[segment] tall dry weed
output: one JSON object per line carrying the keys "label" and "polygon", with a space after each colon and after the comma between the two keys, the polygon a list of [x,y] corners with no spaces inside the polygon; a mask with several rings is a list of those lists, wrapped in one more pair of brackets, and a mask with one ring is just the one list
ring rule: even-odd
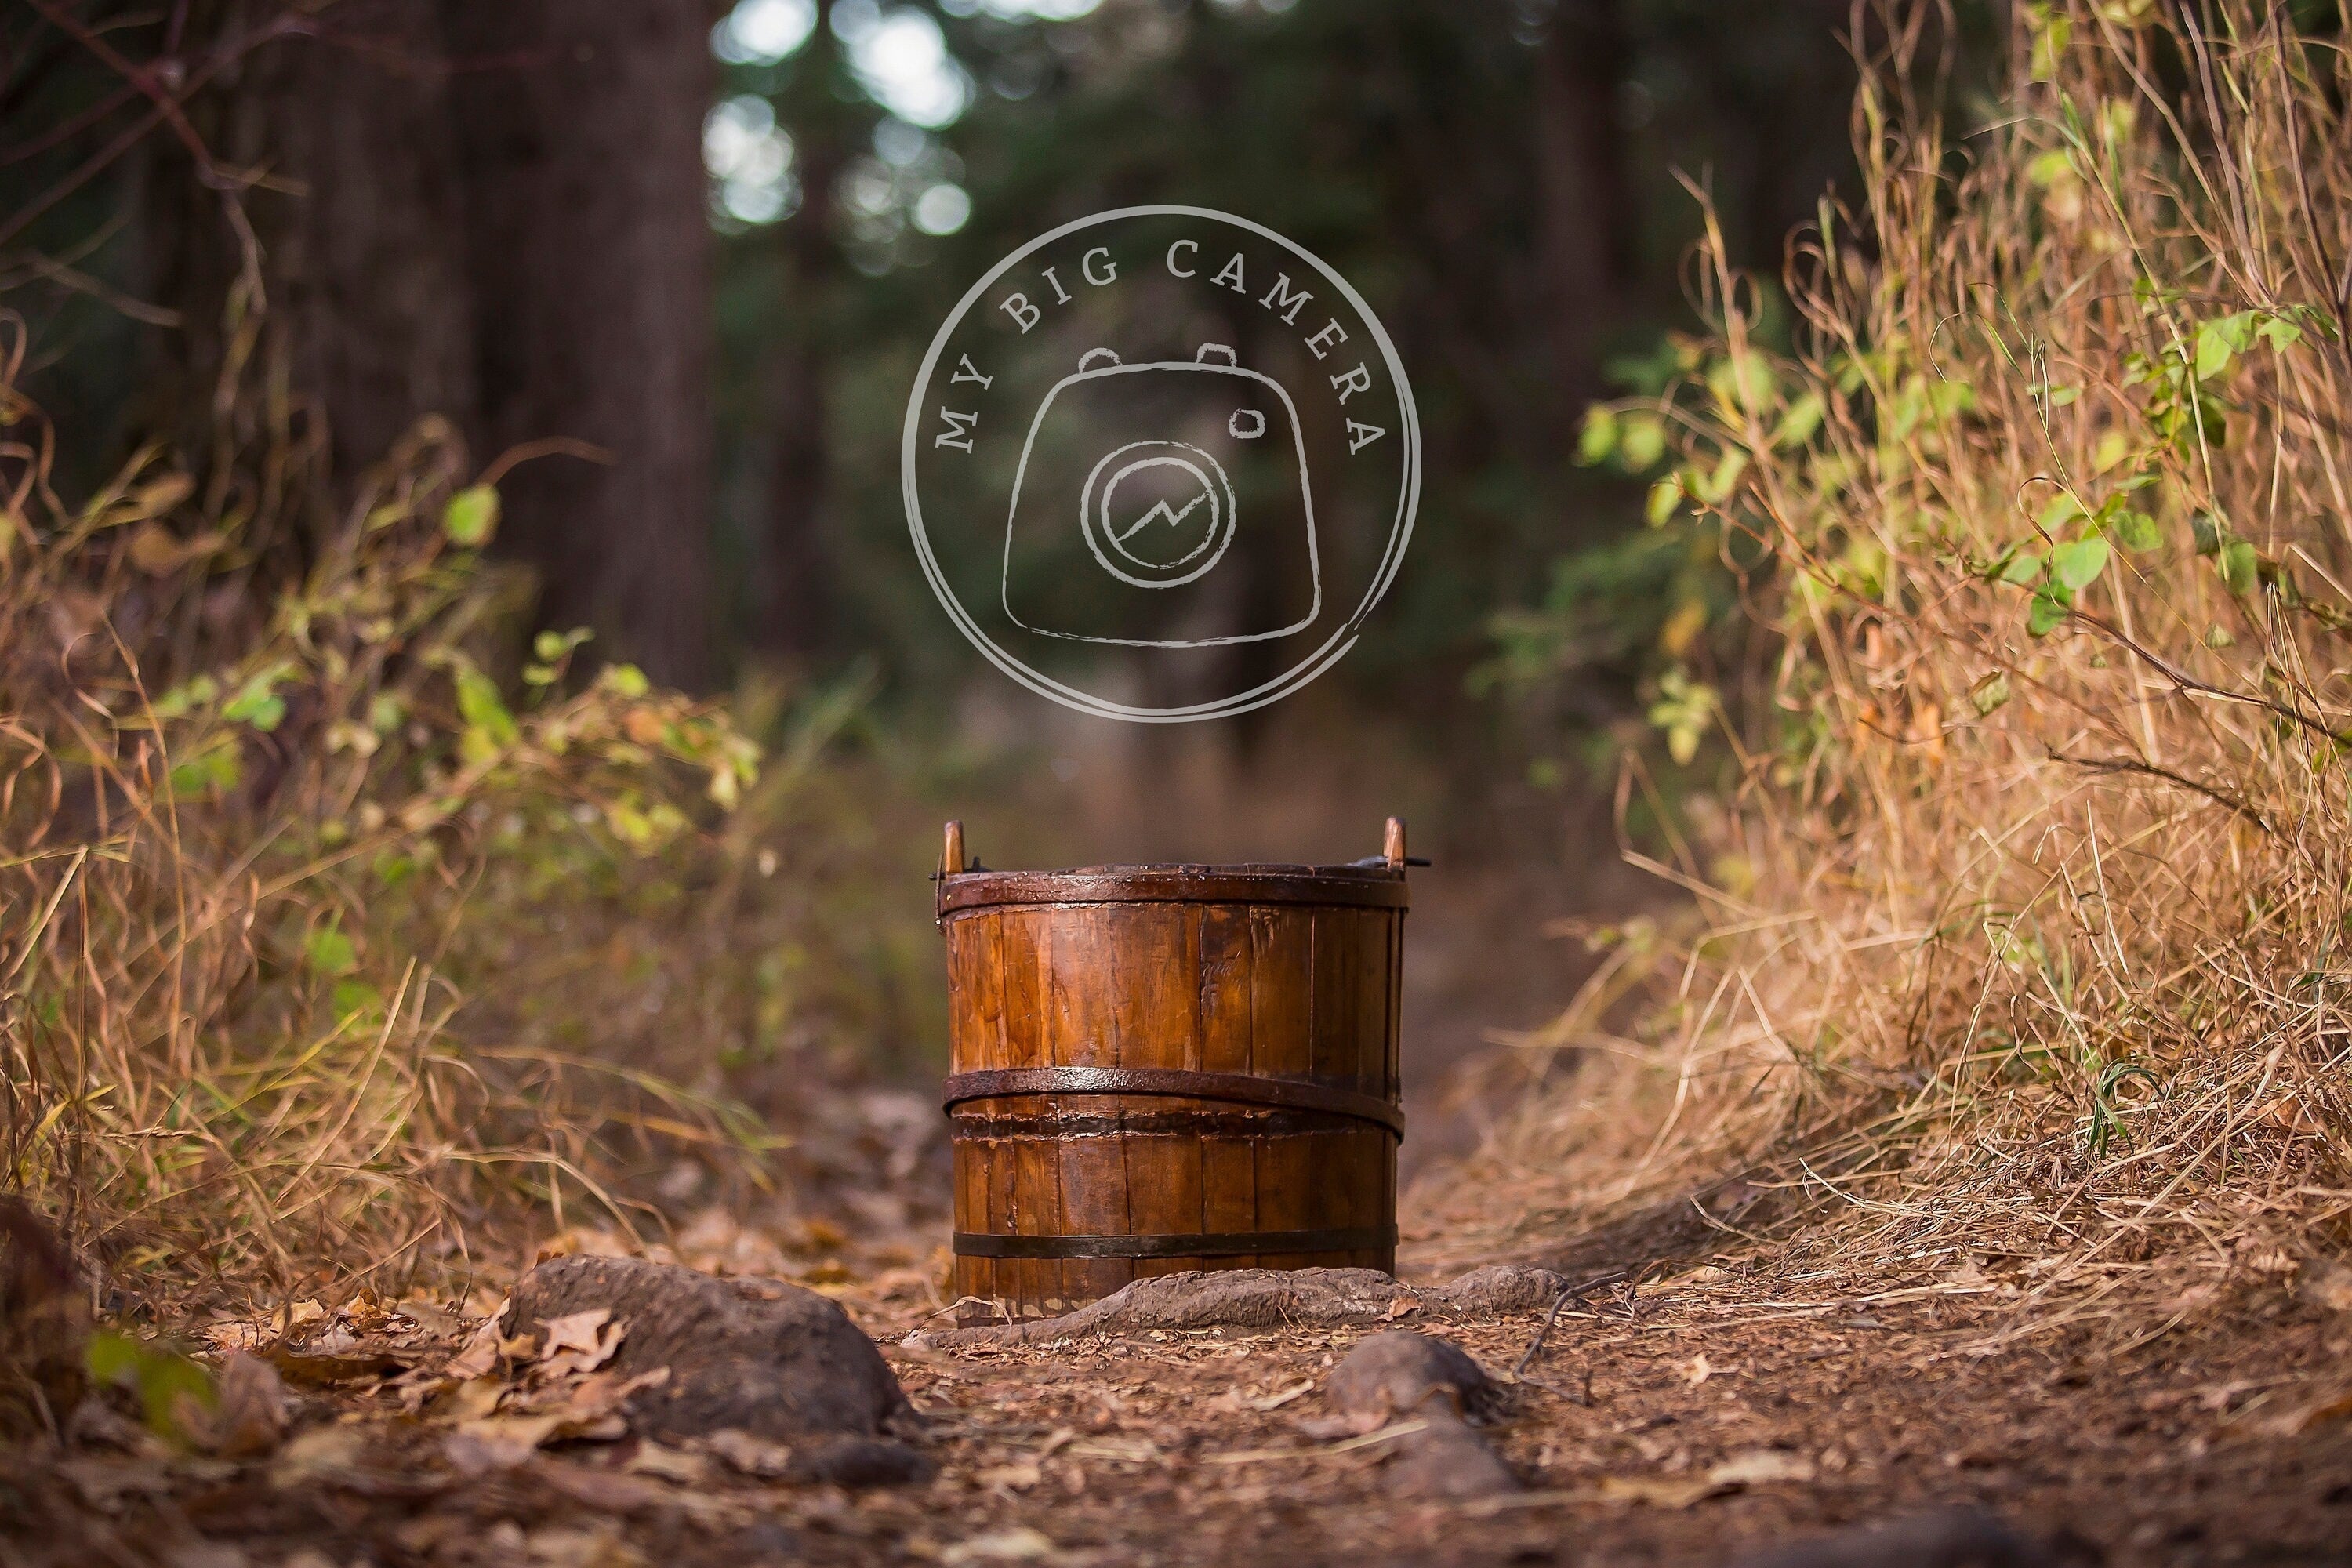
{"label": "tall dry weed", "polygon": [[[2028,1298],[2092,1299],[2150,1258],[2185,1254],[2275,1268],[2279,1241],[2320,1246],[2352,1208],[2352,124],[2345,16],[2280,5],[2080,0],[2019,6],[2006,100],[1959,126],[1919,83],[1929,7],[1890,12],[1855,105],[1863,196],[1791,249],[1794,347],[1765,345],[1760,296],[1708,246],[1701,257],[1713,336],[1682,345],[1683,374],[1663,397],[1596,409],[1586,455],[1633,468],[1664,459],[1650,512],[1738,583],[1743,663],[1710,670],[1695,656],[1664,679],[1653,717],[1685,758],[1720,745],[1723,780],[1657,869],[1696,897],[1704,931],[1634,922],[1576,1008],[1524,1048],[1584,1053],[1580,1069],[1528,1100],[1468,1173],[1525,1196],[1515,1243],[1673,1200],[1740,1171],[1781,1213],[1837,1219],[1822,1246],[1850,1263],[2032,1257]],[[1640,1024],[1612,1033],[1612,1000],[1639,983],[1652,1001]],[[1737,1231],[1738,1204],[1714,1203],[1708,1222]]]}
{"label": "tall dry weed", "polygon": [[755,753],[720,711],[653,688],[628,665],[573,672],[579,637],[540,633],[520,671],[521,700],[486,667],[508,640],[517,595],[479,553],[495,529],[501,462],[478,473],[447,427],[429,420],[337,507],[299,412],[270,402],[266,364],[231,368],[219,446],[199,479],[163,451],[142,450],[98,494],[68,500],[51,486],[56,434],[17,388],[26,349],[20,323],[0,319],[0,1182],[60,1226],[117,1304],[165,1310],[205,1291],[391,1289],[462,1268],[485,1241],[480,1226],[517,1201],[623,1207],[608,1186],[617,1145],[634,1137],[740,1148],[755,1134],[748,1118],[624,1062],[595,1063],[533,1039],[469,1037],[451,1026],[474,981],[512,957],[510,936],[476,909],[483,891],[585,893],[723,813],[755,779]]}

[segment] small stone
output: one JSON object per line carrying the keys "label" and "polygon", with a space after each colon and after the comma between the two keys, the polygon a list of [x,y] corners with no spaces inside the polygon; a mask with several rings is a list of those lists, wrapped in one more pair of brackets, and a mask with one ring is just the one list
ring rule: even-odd
{"label": "small stone", "polygon": [[1389,1488],[1402,1499],[1465,1500],[1520,1490],[1517,1479],[1465,1417],[1491,1415],[1501,1403],[1501,1393],[1477,1363],[1454,1344],[1410,1331],[1390,1331],[1362,1340],[1336,1367],[1324,1386],[1327,1399],[1358,1430],[1370,1432],[1394,1422],[1420,1422],[1418,1428],[1400,1433],[1386,1474]]}
{"label": "small stone", "polygon": [[1424,1407],[1434,1394],[1454,1415],[1484,1417],[1499,1405],[1499,1391],[1477,1363],[1453,1343],[1410,1331],[1391,1331],[1370,1336],[1353,1348],[1334,1371],[1326,1384],[1326,1396],[1338,1410],[1374,1423],[1427,1413]]}

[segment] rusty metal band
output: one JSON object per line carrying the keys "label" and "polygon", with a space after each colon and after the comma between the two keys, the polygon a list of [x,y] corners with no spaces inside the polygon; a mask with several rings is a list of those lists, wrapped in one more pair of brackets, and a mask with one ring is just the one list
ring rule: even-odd
{"label": "rusty metal band", "polygon": [[1129,1095],[1187,1098],[1288,1110],[1325,1111],[1374,1123],[1402,1140],[1405,1124],[1401,1108],[1381,1097],[1298,1079],[1185,1069],[1059,1067],[974,1071],[950,1076],[943,1085],[943,1107],[950,1111],[971,1100],[1032,1095]]}
{"label": "rusty metal band", "polygon": [[1269,1232],[1192,1234],[1017,1236],[954,1232],[952,1248],[958,1256],[1009,1259],[1155,1258],[1392,1250],[1398,1240],[1397,1227],[1392,1226]]}
{"label": "rusty metal band", "polygon": [[1330,1112],[1293,1110],[1222,1104],[1216,1109],[1101,1111],[1081,1108],[1099,1105],[1101,1101],[1077,1097],[1045,1113],[1018,1114],[970,1103],[959,1108],[952,1119],[952,1136],[957,1142],[983,1141],[1056,1143],[1074,1138],[1159,1135],[1213,1138],[1267,1138],[1342,1131],[1360,1137],[1389,1136],[1386,1127]]}

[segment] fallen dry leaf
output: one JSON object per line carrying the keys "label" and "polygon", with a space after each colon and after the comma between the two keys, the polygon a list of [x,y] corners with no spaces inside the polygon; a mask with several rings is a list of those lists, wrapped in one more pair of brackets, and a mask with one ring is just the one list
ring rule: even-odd
{"label": "fallen dry leaf", "polygon": [[2352,1268],[2332,1258],[2315,1258],[2305,1262],[2297,1291],[2304,1299],[2325,1309],[2338,1312],[2352,1312]]}
{"label": "fallen dry leaf", "polygon": [[971,1563],[1038,1561],[1053,1555],[1059,1550],[1053,1541],[1040,1531],[1027,1526],[1017,1526],[985,1532],[943,1548],[940,1560],[950,1568]]}
{"label": "fallen dry leaf", "polygon": [[1260,1397],[1245,1398],[1241,1402],[1244,1407],[1260,1412],[1269,1412],[1278,1409],[1312,1391],[1317,1384],[1311,1377],[1292,1386]]}
{"label": "fallen dry leaf", "polygon": [[1656,1476],[1612,1476],[1601,1478],[1597,1491],[1601,1500],[1678,1510],[1687,1508],[1727,1489],[1708,1477],[1681,1478]]}
{"label": "fallen dry leaf", "polygon": [[1024,1491],[1040,1484],[1043,1479],[1042,1467],[1034,1458],[982,1469],[973,1476],[974,1482],[983,1489],[1005,1488],[1014,1491]]}
{"label": "fallen dry leaf", "polygon": [[76,1458],[58,1462],[55,1472],[70,1483],[87,1503],[104,1511],[118,1511],[126,1497],[142,1494],[166,1494],[173,1489],[173,1479],[162,1467],[150,1461],[89,1458]]}
{"label": "fallen dry leaf", "polygon": [[786,1475],[792,1464],[793,1451],[788,1446],[729,1427],[695,1440],[696,1448],[708,1452],[738,1471],[759,1479],[774,1479]]}
{"label": "fallen dry leaf", "polygon": [[611,1358],[622,1342],[625,1325],[610,1321],[610,1310],[599,1308],[541,1321],[546,1332],[540,1352],[541,1374],[551,1378],[593,1372]]}
{"label": "fallen dry leaf", "polygon": [[446,1405],[436,1411],[436,1415],[446,1420],[460,1423],[488,1416],[509,1393],[509,1385],[497,1377],[480,1377],[455,1385]]}
{"label": "fallen dry leaf", "polygon": [[291,1489],[329,1476],[356,1469],[368,1448],[368,1439],[359,1426],[339,1423],[302,1431],[285,1443],[270,1463],[268,1474],[271,1485],[280,1489]]}
{"label": "fallen dry leaf", "polygon": [[517,1413],[564,1415],[575,1421],[585,1424],[617,1413],[621,1405],[636,1392],[667,1384],[671,1372],[666,1365],[625,1380],[611,1372],[591,1373],[572,1383],[543,1385],[509,1402],[506,1407]]}
{"label": "fallen dry leaf", "polygon": [[1706,1355],[1702,1352],[1694,1358],[1682,1371],[1683,1381],[1694,1387],[1704,1384],[1709,1379],[1714,1370]]}
{"label": "fallen dry leaf", "polygon": [[623,1468],[627,1473],[649,1476],[684,1485],[702,1485],[711,1479],[711,1462],[700,1454],[643,1440]]}
{"label": "fallen dry leaf", "polygon": [[540,1446],[567,1424],[567,1417],[559,1413],[530,1415],[490,1415],[459,1423],[445,1443],[445,1454],[453,1467],[467,1474],[479,1474],[495,1469],[509,1469],[528,1460]]}
{"label": "fallen dry leaf", "polygon": [[444,1376],[459,1381],[487,1376],[497,1369],[501,1343],[499,1320],[495,1316],[481,1324],[444,1370]]}
{"label": "fallen dry leaf", "polygon": [[1816,1478],[1815,1465],[1800,1456],[1778,1450],[1761,1449],[1737,1455],[1707,1469],[1706,1479],[1717,1487],[1747,1486],[1784,1482],[1809,1482]]}
{"label": "fallen dry leaf", "polygon": [[534,1462],[530,1475],[572,1500],[601,1511],[617,1513],[677,1512],[710,1525],[723,1522],[741,1510],[722,1500],[643,1476],[542,1456]]}
{"label": "fallen dry leaf", "polygon": [[323,1337],[318,1345],[298,1348],[280,1343],[267,1350],[267,1360],[287,1381],[303,1387],[323,1388],[402,1372],[408,1367],[408,1359],[387,1347],[361,1347],[349,1335]]}
{"label": "fallen dry leaf", "polygon": [[2304,1405],[2277,1418],[2273,1424],[2275,1429],[2286,1435],[2301,1435],[2330,1423],[2352,1417],[2352,1391],[2340,1391]]}
{"label": "fallen dry leaf", "polygon": [[283,1438],[288,1422],[287,1392],[275,1368],[263,1360],[240,1352],[227,1358],[217,1377],[217,1403],[209,1410],[199,1407],[186,1411],[182,1425],[199,1447],[226,1458],[255,1458],[277,1450]]}
{"label": "fallen dry leaf", "polygon": [[216,1354],[226,1355],[237,1352],[259,1352],[277,1336],[276,1326],[265,1319],[236,1318],[217,1321],[204,1327],[199,1333],[207,1347]]}

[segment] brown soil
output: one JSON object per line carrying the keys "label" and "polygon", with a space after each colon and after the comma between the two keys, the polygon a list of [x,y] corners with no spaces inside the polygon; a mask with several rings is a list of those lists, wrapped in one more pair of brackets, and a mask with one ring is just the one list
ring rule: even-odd
{"label": "brown soil", "polygon": [[1895,1288],[1808,1289],[1757,1265],[1780,1255],[1764,1248],[1734,1271],[1704,1268],[1561,1313],[1521,1379],[1510,1379],[1539,1328],[1536,1319],[1417,1325],[1462,1345],[1511,1386],[1493,1439],[1529,1490],[1485,1504],[1403,1503],[1383,1480],[1393,1436],[1333,1436],[1320,1384],[1337,1359],[1374,1328],[1266,1333],[1218,1331],[1043,1346],[905,1350],[908,1329],[942,1321],[922,1269],[883,1269],[829,1288],[878,1341],[927,1424],[935,1479],[863,1492],[771,1481],[635,1437],[557,1443],[510,1468],[457,1464],[445,1424],[403,1414],[394,1387],[355,1382],[307,1396],[291,1447],[252,1460],[141,1458],[89,1446],[17,1451],[0,1473],[0,1563],[167,1563],[178,1568],[324,1564],[876,1563],[1717,1563],[1818,1531],[1963,1500],[1985,1505],[2078,1561],[2137,1563],[2352,1563],[2352,1322],[2281,1258],[2173,1295],[2142,1277],[2127,1310],[2083,1299],[2064,1310],[1973,1263]]}

